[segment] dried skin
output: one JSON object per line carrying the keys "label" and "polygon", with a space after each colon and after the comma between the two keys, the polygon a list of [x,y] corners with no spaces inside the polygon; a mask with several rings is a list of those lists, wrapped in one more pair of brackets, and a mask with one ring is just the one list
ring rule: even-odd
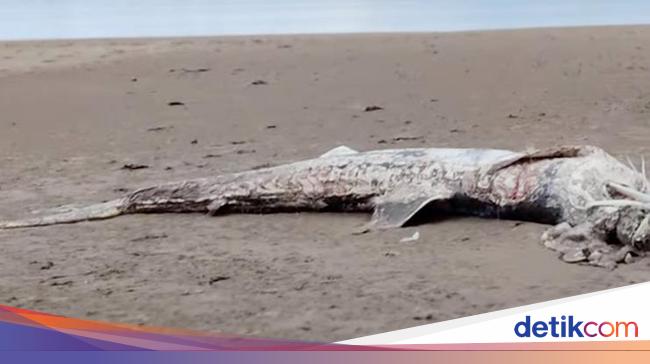
{"label": "dried skin", "polygon": [[[630,196],[617,196],[611,189],[644,199],[648,192],[648,184],[644,176],[596,147],[578,146],[523,153],[500,150],[474,149],[409,149],[357,152],[345,147],[339,147],[318,158],[275,167],[160,185],[138,190],[122,199],[95,205],[52,216],[0,223],[2,229],[39,226],[102,219],[133,213],[198,212],[216,214],[243,212],[314,211],[375,211],[369,229],[401,227],[427,206],[439,206],[449,212],[489,217],[510,218],[559,225],[543,236],[544,245],[561,252],[564,260],[572,262],[580,261],[610,267],[618,261],[630,260],[628,255],[648,246],[648,223],[644,208],[632,208],[628,205],[587,207],[596,203]],[[619,246],[610,244],[611,237],[615,237]],[[622,246],[627,250],[621,259]]]}

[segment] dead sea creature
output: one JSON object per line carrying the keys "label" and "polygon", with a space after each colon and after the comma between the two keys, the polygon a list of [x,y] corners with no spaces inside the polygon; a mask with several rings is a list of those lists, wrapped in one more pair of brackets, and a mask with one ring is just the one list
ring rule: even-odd
{"label": "dead sea creature", "polygon": [[243,212],[266,213],[285,211],[373,211],[372,220],[363,230],[397,228],[411,222],[416,214],[422,216],[427,212],[465,214],[485,217],[514,219],[556,225],[543,234],[542,240],[545,246],[560,252],[563,260],[613,268],[619,262],[630,262],[633,257],[650,249],[650,201],[649,184],[645,176],[645,162],[638,170],[622,163],[601,149],[590,146],[569,146],[529,152],[483,149],[399,149],[358,152],[346,147],[337,147],[318,158],[279,166],[159,185],[138,190],[120,199],[53,215],[22,220],[0,222],[0,229],[23,228],[111,218],[121,215],[138,213],[198,212],[213,215]]}

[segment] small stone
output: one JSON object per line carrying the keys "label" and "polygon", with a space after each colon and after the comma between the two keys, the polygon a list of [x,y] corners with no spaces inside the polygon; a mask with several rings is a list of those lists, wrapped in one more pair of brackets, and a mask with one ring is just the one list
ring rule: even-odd
{"label": "small stone", "polygon": [[383,107],[381,107],[376,105],[373,105],[365,107],[364,112],[369,112],[383,110]]}
{"label": "small stone", "polygon": [[403,141],[411,141],[420,140],[424,138],[423,136],[398,136],[391,139],[396,142]]}
{"label": "small stone", "polygon": [[156,126],[158,127],[154,127],[147,129],[147,131],[152,132],[156,132],[165,130],[173,128],[174,127],[160,126]]}
{"label": "small stone", "polygon": [[146,169],[150,167],[148,165],[140,164],[136,164],[131,163],[127,164],[124,164],[121,168],[121,169],[126,170],[133,170]]}
{"label": "small stone", "polygon": [[201,73],[210,71],[210,68],[200,68],[192,69],[184,68],[183,67],[182,72],[187,73]]}
{"label": "small stone", "polygon": [[231,278],[228,276],[218,276],[211,278],[208,283],[210,284],[208,285],[212,285],[215,283],[226,280],[228,280]]}

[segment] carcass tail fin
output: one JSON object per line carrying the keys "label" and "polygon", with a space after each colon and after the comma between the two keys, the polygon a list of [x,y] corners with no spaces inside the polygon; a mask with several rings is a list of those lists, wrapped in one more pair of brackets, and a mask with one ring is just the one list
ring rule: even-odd
{"label": "carcass tail fin", "polygon": [[107,219],[121,215],[124,211],[123,207],[124,203],[124,199],[119,199],[75,209],[68,212],[45,216],[12,221],[0,221],[0,230],[7,229],[25,228],[74,223],[85,221]]}

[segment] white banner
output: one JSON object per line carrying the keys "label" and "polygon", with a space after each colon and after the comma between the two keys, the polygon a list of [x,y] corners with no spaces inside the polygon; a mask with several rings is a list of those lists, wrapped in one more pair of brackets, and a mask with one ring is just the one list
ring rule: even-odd
{"label": "white banner", "polygon": [[643,340],[650,340],[650,282],[633,285],[498,311],[370,336],[339,342],[343,344],[370,345],[409,344],[493,343],[540,342]]}

